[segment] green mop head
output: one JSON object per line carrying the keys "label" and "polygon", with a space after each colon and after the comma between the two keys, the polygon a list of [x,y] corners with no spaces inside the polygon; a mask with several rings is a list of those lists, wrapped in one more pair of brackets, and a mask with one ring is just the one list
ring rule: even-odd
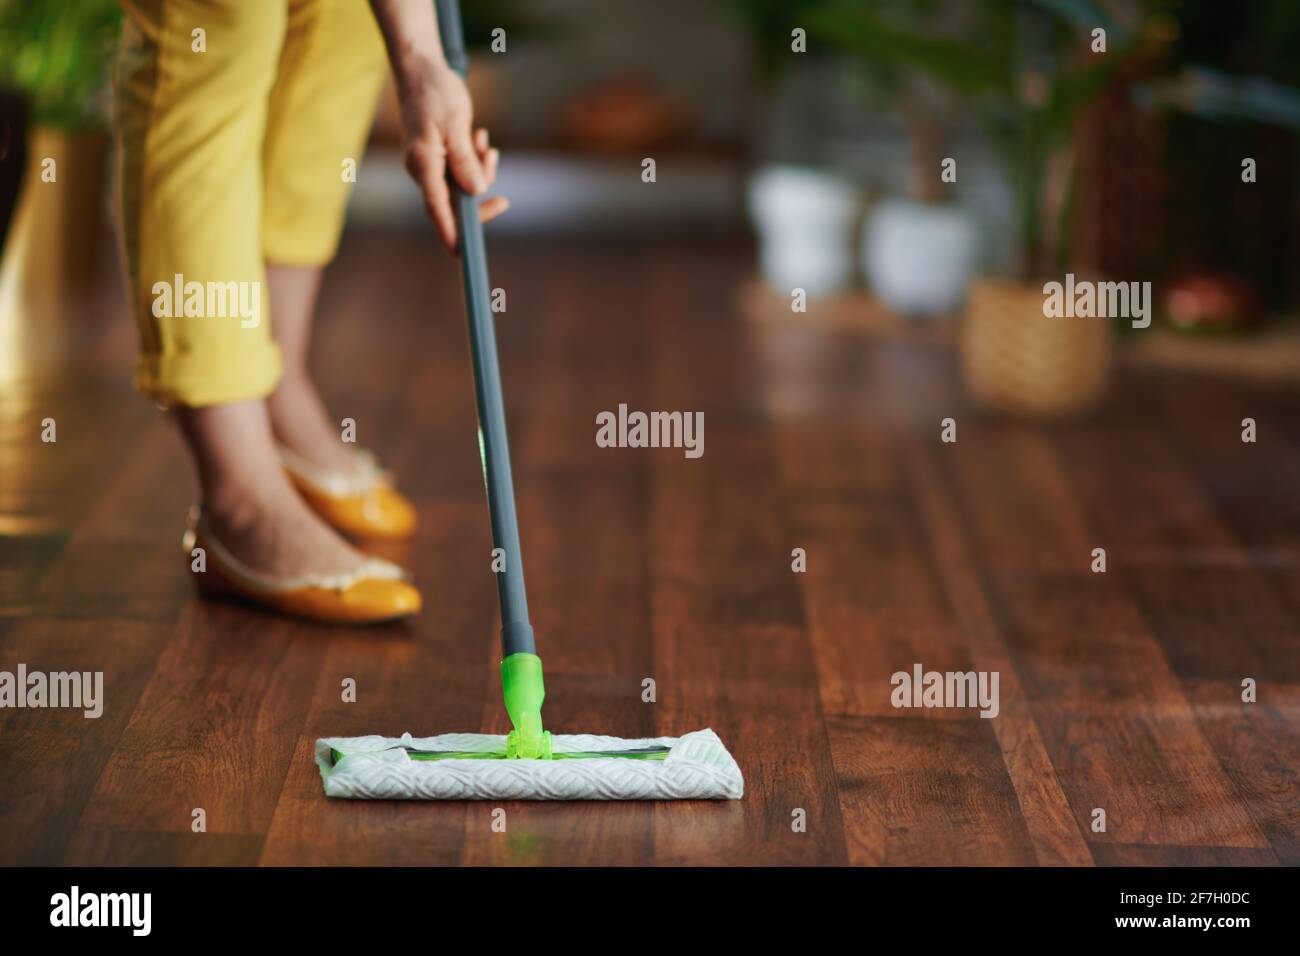
{"label": "green mop head", "polygon": [[536,799],[540,800],[739,799],[744,793],[740,769],[712,729],[673,738],[627,739],[590,735],[552,735],[543,729],[541,714],[544,691],[541,662],[536,654],[518,653],[503,659],[501,667],[506,708],[514,727],[509,735],[449,734],[428,738],[400,737],[329,738],[317,741],[316,756],[327,796],[364,799]]}

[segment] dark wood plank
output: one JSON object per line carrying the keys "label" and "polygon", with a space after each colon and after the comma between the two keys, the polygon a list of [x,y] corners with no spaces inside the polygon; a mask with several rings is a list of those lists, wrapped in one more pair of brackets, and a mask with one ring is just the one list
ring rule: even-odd
{"label": "dark wood plank", "polygon": [[830,729],[849,842],[849,861],[856,865],[1032,865],[1037,859],[1017,795],[1001,761],[1001,749],[989,720],[930,720],[895,716],[886,718],[830,718]]}
{"label": "dark wood plank", "polygon": [[[1292,639],[1300,635],[1300,620],[1270,579],[1286,568],[1255,566],[1237,528],[1205,490],[1205,469],[1191,467],[1169,435],[1173,424],[1162,419],[1148,425],[1107,422],[1079,426],[1055,441],[1055,448],[1074,481],[1097,535],[1095,546],[1107,546],[1109,573],[1098,585],[1131,593],[1173,670],[1182,678],[1238,681],[1241,675],[1252,674],[1284,681],[1300,679],[1300,656],[1291,651]],[[1250,454],[1255,449],[1236,450],[1209,425],[1198,431],[1212,456]],[[1238,464],[1244,481],[1252,484],[1258,475],[1254,467]],[[1280,497],[1259,488],[1260,507],[1267,508]],[[1146,399],[1152,406],[1160,403],[1159,392]]]}
{"label": "dark wood plank", "polygon": [[[1293,763],[1275,757],[1291,740],[1283,714],[1291,713],[1297,655],[1292,651],[1300,626],[1285,594],[1285,578],[1298,579],[1287,563],[1267,556],[1279,553],[1273,534],[1246,513],[1278,502],[1277,486],[1240,461],[1255,450],[1239,441],[1240,417],[1254,401],[1217,393],[1203,405],[1200,390],[1176,412],[1171,394],[1159,389],[1144,390],[1145,406],[1157,410],[1159,429],[1118,421],[1103,421],[1078,427],[1055,443],[1062,460],[1070,470],[1089,515],[1113,555],[1110,575],[1129,592],[1176,675],[1203,733],[1216,754],[1237,799],[1281,859],[1294,859],[1298,814]],[[1269,689],[1272,706],[1243,704],[1240,698],[1242,678],[1249,676]],[[1229,493],[1219,461],[1237,458],[1234,482],[1254,488],[1249,494]],[[1271,459],[1284,461],[1293,455],[1284,438],[1270,427]],[[1113,675],[1105,681],[1111,690],[1119,688]],[[1244,536],[1254,536],[1260,546],[1251,548]]]}
{"label": "dark wood plank", "polygon": [[[730,291],[711,271],[685,269],[677,257],[658,264],[645,283],[658,304],[654,356],[658,402],[644,407],[704,412],[706,448],[702,457],[689,461],[677,450],[655,451],[655,485],[649,520],[655,661],[660,687],[656,716],[660,732],[675,733],[712,725],[746,773],[746,795],[742,804],[658,805],[654,808],[657,862],[728,864],[844,863],[847,859],[832,759],[798,584],[790,564],[791,537],[783,517],[775,439],[758,395],[744,384],[753,380],[755,363],[746,333],[722,319]],[[796,832],[791,815],[800,809],[806,816],[806,832]]]}
{"label": "dark wood plank", "polygon": [[1300,756],[1300,736],[1294,730],[1300,722],[1300,685],[1283,685],[1265,681],[1258,702],[1247,705],[1240,700],[1241,689],[1221,682],[1192,682],[1187,687],[1201,730],[1215,751],[1233,787],[1235,798],[1265,834],[1275,855],[1284,865],[1300,865]]}
{"label": "dark wood plank", "polygon": [[[964,635],[944,595],[898,441],[866,422],[854,419],[838,424],[795,422],[779,427],[782,480],[787,492],[782,502],[792,533],[791,545],[805,548],[808,571],[797,576],[804,593],[823,706],[829,714],[884,717],[897,714],[891,703],[891,676],[900,670],[910,673],[915,662],[930,670],[967,671],[973,667]],[[931,710],[907,715],[969,720],[970,712]]]}
{"label": "dark wood plank", "polygon": [[1271,851],[1266,849],[1231,847],[1209,847],[1155,846],[1112,843],[1095,845],[1093,852],[1099,865],[1133,867],[1141,866],[1188,867],[1277,866],[1277,859]]}
{"label": "dark wood plank", "polygon": [[[978,547],[986,562],[999,621],[1034,704],[1034,715],[1062,787],[1080,824],[1086,826],[1095,807],[1105,809],[1110,820],[1106,834],[1084,830],[1090,842],[1266,846],[1265,838],[1230,795],[1231,788],[1159,646],[1126,596],[1108,595],[1088,569],[1089,551],[1100,543],[1087,529],[1066,475],[1044,439],[1020,427],[976,424],[968,429],[948,462],[952,492],[961,500]],[[1001,482],[990,477],[991,461],[1015,462]]]}
{"label": "dark wood plank", "polygon": [[259,835],[148,831],[133,829],[100,828],[80,832],[64,860],[65,864],[75,866],[251,866],[257,862],[263,838]]}
{"label": "dark wood plank", "polygon": [[[153,410],[148,420],[142,423],[128,459],[106,473],[111,477],[91,509],[78,519],[59,555],[25,597],[32,613],[82,616],[93,619],[135,619],[170,625],[195,591],[186,573],[189,561],[181,545],[188,512],[195,497],[194,482],[180,441],[161,414]],[[123,391],[115,400],[130,402],[135,397]]]}
{"label": "dark wood plank", "polygon": [[0,636],[0,659],[11,674],[23,662],[33,671],[103,671],[103,714],[96,719],[87,719],[82,711],[63,709],[0,709],[0,763],[7,776],[0,790],[0,864],[56,864],[62,859],[78,820],[91,800],[102,769],[111,761],[118,741],[151,674],[155,657],[164,639],[157,629],[131,621],[29,617],[17,622]]}
{"label": "dark wood plank", "polygon": [[[940,441],[942,420],[950,417],[958,424],[957,439],[969,441],[969,427],[983,418],[958,388],[955,370],[941,363],[918,361],[915,355],[891,355],[879,376],[891,417],[905,431],[899,447],[928,539],[928,547],[947,601],[961,626],[975,669],[999,675],[999,715],[990,721],[1038,863],[1045,865],[1089,865],[1092,861],[1078,821],[1059,782],[1029,701],[1031,696],[1009,644],[987,576],[984,557],[960,501],[946,477],[953,447]],[[1014,459],[1002,459],[1002,467],[1010,471],[1023,465]]]}
{"label": "dark wood plank", "polygon": [[138,834],[190,832],[194,808],[205,810],[207,833],[261,836],[267,831],[320,668],[319,632],[298,622],[263,619],[249,609],[195,599],[183,612],[175,634],[162,651],[149,682],[105,768],[79,822],[68,857],[87,863],[97,830],[111,829]]}
{"label": "dark wood plank", "polygon": [[1079,821],[1062,788],[1030,703],[1030,697],[1005,637],[998,612],[981,569],[979,554],[946,483],[941,479],[943,451],[915,442],[908,452],[910,471],[917,489],[934,553],[950,602],[962,622],[978,670],[999,673],[1000,715],[991,721],[1039,863],[1046,865],[1088,865],[1091,861]]}
{"label": "dark wood plank", "polygon": [[[11,775],[0,793],[5,840],[0,841],[0,862],[53,864],[65,856],[76,828],[150,678],[189,583],[176,572],[184,568],[179,543],[185,510],[172,514],[171,534],[160,536],[147,518],[139,531],[130,529],[132,516],[172,497],[158,492],[158,474],[174,447],[168,444],[154,414],[135,440],[121,441],[133,453],[123,461],[106,449],[110,471],[81,473],[82,491],[63,502],[53,521],[76,521],[55,552],[40,548],[41,559],[34,563],[29,588],[18,603],[6,603],[9,620],[0,634],[0,666],[13,673],[21,662],[31,670],[103,672],[103,713],[88,720],[81,711],[0,709],[0,762]],[[88,570],[100,568],[115,590],[106,591],[104,578]],[[39,497],[29,499],[34,510],[47,507]],[[87,445],[86,456],[94,443],[87,437],[71,441]],[[124,388],[116,400],[133,400]]]}

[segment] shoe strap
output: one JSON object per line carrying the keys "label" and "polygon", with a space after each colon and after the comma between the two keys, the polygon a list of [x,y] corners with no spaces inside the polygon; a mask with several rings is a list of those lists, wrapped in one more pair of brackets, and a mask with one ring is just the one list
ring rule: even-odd
{"label": "shoe strap", "polygon": [[309,461],[299,454],[283,446],[277,446],[281,464],[294,477],[320,493],[332,497],[349,497],[362,496],[380,487],[390,487],[393,483],[391,473],[380,467],[373,453],[363,448],[356,448],[360,468],[351,474],[324,468]]}
{"label": "shoe strap", "polygon": [[191,509],[189,529],[184,540],[188,551],[196,546],[205,548],[217,562],[223,572],[240,584],[252,590],[277,593],[312,588],[342,591],[363,580],[406,580],[408,574],[398,565],[380,558],[369,557],[355,568],[347,571],[305,575],[288,578],[276,578],[251,569],[232,554],[212,532],[205,513],[198,504]]}

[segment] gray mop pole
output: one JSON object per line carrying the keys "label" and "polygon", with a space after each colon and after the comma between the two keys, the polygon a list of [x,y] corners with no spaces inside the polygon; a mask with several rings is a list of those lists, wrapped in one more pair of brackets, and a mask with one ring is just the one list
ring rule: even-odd
{"label": "gray mop pole", "polygon": [[[448,177],[458,222],[458,243],[468,321],[472,365],[476,391],[482,462],[494,545],[505,553],[505,570],[497,574],[502,626],[503,657],[518,653],[536,654],[533,630],[529,620],[502,391],[493,318],[490,306],[490,288],[484,239],[476,198],[465,193]],[[445,56],[451,68],[464,77],[468,66],[458,0],[436,0],[436,14]]]}

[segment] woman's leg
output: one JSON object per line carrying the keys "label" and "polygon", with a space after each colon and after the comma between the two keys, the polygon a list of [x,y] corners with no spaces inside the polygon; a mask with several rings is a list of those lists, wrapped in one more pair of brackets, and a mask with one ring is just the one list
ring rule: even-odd
{"label": "woman's leg", "polygon": [[271,430],[276,441],[309,462],[333,472],[348,473],[358,465],[354,447],[341,441],[341,425],[330,417],[309,374],[307,360],[311,329],[323,269],[313,266],[285,266],[268,264],[266,270],[274,334],[282,355],[283,373],[277,388],[266,400]]}
{"label": "woman's leg", "polygon": [[261,152],[266,122],[266,102],[277,72],[287,19],[287,3],[237,0],[129,0],[116,78],[116,121],[122,234],[133,310],[141,327],[136,385],[159,402],[173,407],[194,458],[211,527],[235,557],[256,571],[275,577],[349,570],[363,558],[302,505],[280,467],[263,398],[276,387],[282,360],[271,335],[270,301],[261,249],[263,191]]}
{"label": "woman's leg", "polygon": [[287,30],[275,84],[268,101],[268,124],[263,149],[263,177],[266,187],[262,233],[275,335],[283,357],[284,376],[268,403],[274,438],[312,464],[346,474],[358,465],[354,447],[342,442],[340,420],[329,415],[309,374],[307,356],[322,267],[333,258],[339,241],[349,189],[361,160],[387,64],[380,33],[367,3],[350,0],[289,0]]}
{"label": "woman's leg", "polygon": [[175,414],[196,466],[205,512],[211,531],[232,554],[253,569],[279,579],[349,571],[365,559],[309,510],[284,474],[278,458],[265,405],[256,399],[201,408],[178,408]]}

